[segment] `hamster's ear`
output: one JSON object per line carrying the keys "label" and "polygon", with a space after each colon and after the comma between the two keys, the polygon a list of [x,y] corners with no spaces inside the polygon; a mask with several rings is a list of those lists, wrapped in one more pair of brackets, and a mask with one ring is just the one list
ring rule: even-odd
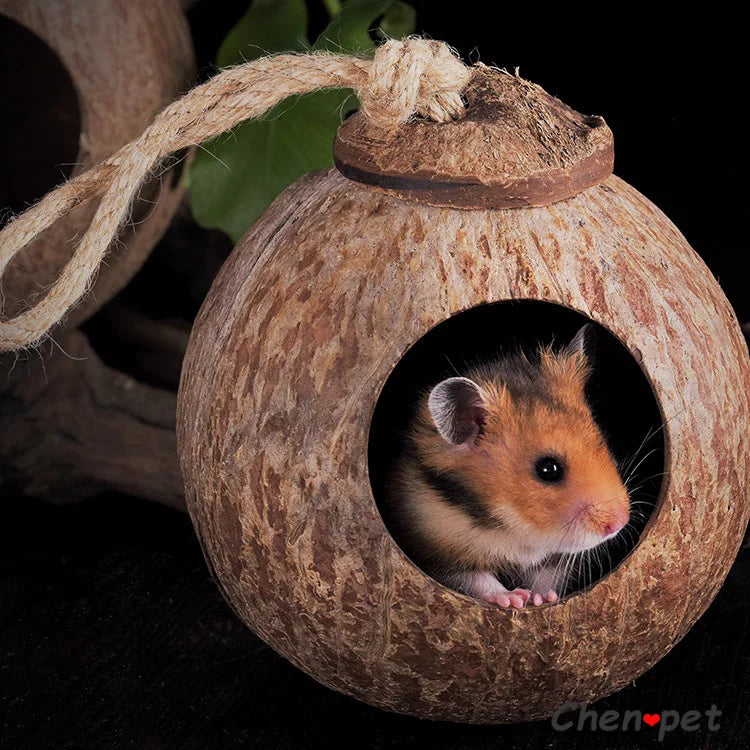
{"label": "hamster's ear", "polygon": [[549,348],[542,350],[541,363],[543,369],[547,374],[563,391],[574,394],[577,399],[583,392],[587,381],[592,371],[591,361],[593,353],[594,327],[590,324],[585,324],[576,334],[569,344],[556,353]]}
{"label": "hamster's ear", "polygon": [[428,399],[428,408],[439,434],[449,443],[457,445],[471,441],[478,436],[486,418],[486,410],[480,387],[473,380],[463,377],[453,377],[442,381],[433,388]]}
{"label": "hamster's ear", "polygon": [[595,347],[595,330],[592,324],[586,322],[578,331],[569,344],[565,348],[564,353],[568,356],[582,356],[585,361],[590,363],[594,355]]}

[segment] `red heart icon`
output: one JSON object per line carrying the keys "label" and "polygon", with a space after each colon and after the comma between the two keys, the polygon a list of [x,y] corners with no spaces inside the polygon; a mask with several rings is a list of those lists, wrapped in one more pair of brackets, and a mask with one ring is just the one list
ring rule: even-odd
{"label": "red heart icon", "polygon": [[660,714],[643,714],[643,721],[651,727],[657,724],[660,720]]}

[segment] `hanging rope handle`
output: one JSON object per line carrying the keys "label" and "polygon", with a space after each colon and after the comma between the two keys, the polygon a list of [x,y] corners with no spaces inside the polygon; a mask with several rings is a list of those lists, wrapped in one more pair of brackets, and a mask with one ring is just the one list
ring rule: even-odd
{"label": "hanging rope handle", "polygon": [[242,121],[258,117],[284,98],[328,88],[352,88],[359,94],[362,112],[376,125],[389,130],[418,114],[441,123],[461,116],[464,108],[460,95],[472,74],[445,43],[412,37],[402,41],[390,40],[379,47],[372,59],[324,54],[296,55],[287,54],[265,57],[227,70],[194,89],[162,111],[142,135],[99,164],[57,188],[12,221],[0,232],[0,278],[15,255],[50,225],[82,203],[103,194],[91,224],[53,286],[39,303],[13,318],[0,321],[0,352],[37,345],[91,287],[97,270],[120,226],[127,220],[130,207],[144,178],[167,155],[217,136]]}

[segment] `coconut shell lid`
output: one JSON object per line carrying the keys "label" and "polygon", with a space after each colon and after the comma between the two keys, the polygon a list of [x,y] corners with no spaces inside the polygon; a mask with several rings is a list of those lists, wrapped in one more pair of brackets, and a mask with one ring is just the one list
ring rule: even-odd
{"label": "coconut shell lid", "polygon": [[539,86],[507,72],[478,64],[472,79],[464,92],[466,111],[461,119],[446,123],[437,123],[424,119],[415,119],[390,131],[374,125],[360,112],[347,119],[339,129],[334,144],[334,160],[338,170],[348,178],[402,198],[443,206],[497,209],[547,205],[570,198],[585,189],[601,183],[612,173],[614,160],[613,134],[602,117],[582,115],[550,95]]}

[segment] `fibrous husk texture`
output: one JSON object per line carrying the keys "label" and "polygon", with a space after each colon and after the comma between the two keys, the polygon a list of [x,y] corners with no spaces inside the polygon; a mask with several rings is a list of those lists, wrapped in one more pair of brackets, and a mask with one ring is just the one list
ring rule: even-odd
{"label": "fibrous husk texture", "polygon": [[[472,722],[506,722],[546,717],[566,701],[592,701],[625,685],[665,655],[711,603],[733,560],[748,521],[748,442],[750,363],[735,315],[711,273],[663,213],[616,176],[568,200],[543,208],[492,211],[439,208],[400,200],[352,183],[333,170],[306,176],[282,194],[237,247],[208,295],[191,337],[178,400],[178,439],[189,510],[225,595],[240,617],[276,650],[324,684],[375,705],[418,716]],[[399,358],[427,331],[453,314],[480,304],[518,298],[545,300],[577,309],[611,330],[643,366],[666,420],[667,465],[660,503],[634,552],[612,573],[589,590],[545,608],[509,611],[469,598],[437,584],[409,562],[384,527],[368,482],[368,429],[380,389]]]}

